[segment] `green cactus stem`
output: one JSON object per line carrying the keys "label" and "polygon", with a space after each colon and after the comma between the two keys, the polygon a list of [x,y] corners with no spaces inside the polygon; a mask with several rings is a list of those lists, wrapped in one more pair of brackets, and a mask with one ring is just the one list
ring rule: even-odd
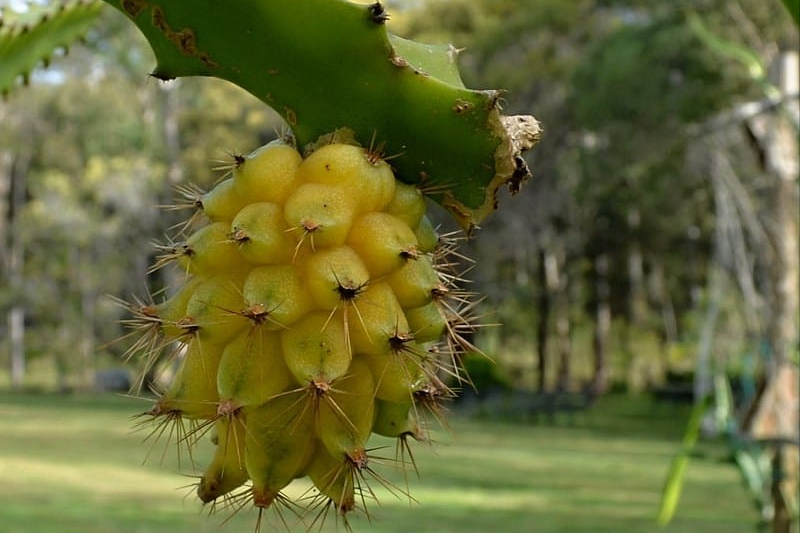
{"label": "green cactus stem", "polygon": [[48,65],[55,50],[59,48],[67,48],[74,42],[83,36],[95,21],[103,4],[97,2],[78,0],[60,3],[56,9],[48,10],[36,15],[39,19],[31,22],[20,21],[7,23],[5,21],[10,12],[4,10],[0,23],[0,95],[7,96],[20,78],[26,83],[31,71],[39,65]]}
{"label": "green cactus stem", "polygon": [[507,184],[514,193],[531,174],[520,154],[537,143],[540,131],[537,121],[531,116],[504,117],[500,111],[501,91],[467,90],[461,81],[456,64],[458,52],[454,47],[421,45],[389,34],[385,29],[388,16],[380,4],[361,5],[342,0],[154,0],[104,0],[130,17],[151,44],[158,61],[152,75],[163,80],[186,76],[212,76],[230,81],[246,90],[276,110],[291,127],[300,147],[308,147],[330,132],[346,132],[362,145],[374,148],[389,159],[399,179],[417,186],[450,211],[463,227],[470,229],[496,208],[496,190]]}

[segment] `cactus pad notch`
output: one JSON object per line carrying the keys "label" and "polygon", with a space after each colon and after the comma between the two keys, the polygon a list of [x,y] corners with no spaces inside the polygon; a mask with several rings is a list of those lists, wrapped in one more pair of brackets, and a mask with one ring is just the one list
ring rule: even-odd
{"label": "cactus pad notch", "polygon": [[[32,6],[28,13],[22,14],[13,13],[7,8],[0,9],[0,95],[7,96],[14,87],[20,77],[26,85],[32,70],[41,65],[47,66],[56,50],[60,48],[65,50],[74,42],[82,37],[95,21],[102,4],[94,1],[75,0],[61,3],[54,9],[35,8]],[[5,22],[5,18],[11,18],[10,24]]]}

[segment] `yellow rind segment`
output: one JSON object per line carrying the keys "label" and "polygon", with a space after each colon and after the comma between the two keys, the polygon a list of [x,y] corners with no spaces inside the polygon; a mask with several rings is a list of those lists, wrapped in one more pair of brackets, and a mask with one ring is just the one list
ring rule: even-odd
{"label": "yellow rind segment", "polygon": [[245,440],[246,428],[244,419],[234,418],[221,418],[214,421],[214,429],[217,436],[217,445],[211,461],[205,470],[197,488],[198,498],[204,503],[209,503],[243,485],[249,478],[245,465]]}
{"label": "yellow rind segment", "polygon": [[439,243],[439,236],[429,217],[423,216],[414,230],[415,237],[417,238],[419,251],[426,254],[433,253],[436,249]]}
{"label": "yellow rind segment", "polygon": [[396,403],[410,402],[413,398],[414,384],[420,380],[423,375],[418,362],[402,353],[379,356],[368,356],[366,360],[376,383],[375,398]]}
{"label": "yellow rind segment", "polygon": [[217,388],[217,374],[222,353],[223,347],[209,342],[203,342],[194,337],[186,346],[179,369],[169,387],[157,402],[152,411],[157,416],[164,413],[177,412],[187,419],[210,419],[215,418],[219,399]]}
{"label": "yellow rind segment", "polygon": [[253,268],[249,273],[244,283],[243,294],[245,310],[253,316],[256,320],[260,320],[258,313],[263,313],[263,318],[258,327],[270,330],[285,330],[309,312],[312,308],[312,299],[306,287],[306,283],[298,269],[291,265],[271,265]]}
{"label": "yellow rind segment", "polygon": [[445,333],[447,328],[447,322],[443,315],[437,302],[433,301],[425,305],[415,308],[405,310],[405,315],[407,319],[410,330],[416,341],[422,343],[435,341],[441,339]]}
{"label": "yellow rind segment", "polygon": [[361,147],[348,144],[334,143],[322,146],[310,154],[299,167],[298,174],[302,181],[340,186],[354,196],[356,207],[356,213],[361,214],[379,210],[388,204],[395,195],[396,181],[389,165],[380,158],[372,157]]}
{"label": "yellow rind segment", "polygon": [[417,417],[413,402],[409,400],[404,402],[394,402],[378,399],[375,401],[375,418],[372,429],[375,434],[391,438],[396,438],[409,435],[419,440],[424,439],[424,430]]}
{"label": "yellow rind segment", "polygon": [[345,305],[349,294],[353,294],[353,301],[357,300],[360,292],[365,289],[370,279],[370,274],[358,255],[353,249],[345,245],[315,252],[304,261],[303,268],[306,278],[308,290],[317,308],[331,310]]}
{"label": "yellow rind segment", "polygon": [[424,196],[420,190],[415,186],[400,182],[396,182],[395,191],[391,201],[382,211],[398,218],[411,228],[417,228],[426,212],[426,205]]}
{"label": "yellow rind segment", "polygon": [[316,430],[317,437],[333,457],[343,454],[357,463],[365,454],[364,448],[371,432],[374,415],[374,397],[375,383],[368,364],[360,358],[354,358],[347,374],[336,380],[320,401]]}
{"label": "yellow rind segment", "polygon": [[299,321],[295,325],[281,333],[281,343],[285,362],[299,385],[304,386],[313,383],[329,383],[347,373],[351,359],[347,344],[343,320],[326,312],[314,312]]}
{"label": "yellow rind segment", "polygon": [[168,299],[155,306],[155,314],[160,321],[160,326],[162,334],[169,339],[176,339],[186,335],[186,330],[182,324],[182,320],[187,316],[187,305],[196,288],[205,280],[201,277],[194,277],[189,279]]}
{"label": "yellow rind segment", "polygon": [[303,183],[287,198],[284,210],[285,220],[296,242],[313,251],[319,249],[343,245],[350,230],[355,212],[355,201],[349,192],[341,186],[317,183]]}
{"label": "yellow rind segment", "polygon": [[301,156],[293,147],[282,141],[278,140],[265,145],[244,157],[242,161],[234,170],[234,187],[240,199],[245,203],[268,202],[283,204],[288,196],[296,187],[298,178],[296,172],[302,160]]}
{"label": "yellow rind segment", "polygon": [[229,178],[217,184],[212,190],[201,196],[200,200],[202,204],[203,213],[213,222],[220,222],[229,223],[246,204],[236,192],[233,179]]}
{"label": "yellow rind segment", "polygon": [[434,291],[440,284],[439,276],[429,256],[421,256],[415,260],[408,261],[401,268],[394,271],[386,278],[401,306],[405,308],[421,307],[432,301]]}
{"label": "yellow rind segment", "polygon": [[337,511],[342,514],[352,511],[355,507],[355,467],[349,459],[342,454],[331,455],[323,444],[318,442],[317,447],[307,468],[306,473],[313,483],[320,494],[329,499],[335,506]]}
{"label": "yellow rind segment", "polygon": [[216,222],[203,227],[190,236],[185,243],[186,250],[178,256],[178,261],[183,270],[190,274],[211,275],[223,272],[234,272],[247,267],[247,262],[239,253],[235,244],[230,238],[229,224],[225,222]]}
{"label": "yellow rind segment", "polygon": [[267,202],[260,202],[247,205],[236,214],[231,223],[229,239],[235,241],[242,256],[253,264],[282,264],[290,261],[293,254],[293,242],[286,232],[288,228],[283,217],[283,210],[278,204]]}
{"label": "yellow rind segment", "polygon": [[248,320],[242,313],[244,302],[242,296],[242,289],[244,278],[242,273],[235,274],[219,274],[209,278],[198,285],[187,303],[187,316],[197,328],[196,334],[199,338],[217,343],[224,343],[230,340],[248,326]]}
{"label": "yellow rind segment", "polygon": [[248,428],[245,455],[245,463],[253,485],[253,500],[258,507],[268,507],[282,490],[295,478],[302,475],[313,454],[316,445],[313,434],[314,421],[313,410],[296,394],[286,394],[275,397],[262,405],[247,410]]}
{"label": "yellow rind segment", "polygon": [[379,277],[387,275],[404,265],[417,251],[417,240],[412,230],[401,220],[389,214],[380,212],[371,212],[361,217],[354,222],[346,242],[359,254],[373,277]]}
{"label": "yellow rind segment", "polygon": [[279,332],[265,331],[256,326],[240,334],[227,344],[222,353],[217,376],[217,387],[221,402],[231,402],[234,408],[262,405],[288,388],[293,382],[293,377],[284,362]]}
{"label": "yellow rind segment", "polygon": [[377,355],[388,353],[391,349],[390,338],[409,333],[409,328],[403,310],[389,285],[384,282],[376,282],[370,284],[354,303],[355,311],[348,314],[348,326],[353,353]]}

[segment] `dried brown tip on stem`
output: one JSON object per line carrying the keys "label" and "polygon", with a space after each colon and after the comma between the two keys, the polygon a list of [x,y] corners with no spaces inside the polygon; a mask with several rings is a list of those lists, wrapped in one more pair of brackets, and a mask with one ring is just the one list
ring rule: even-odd
{"label": "dried brown tip on stem", "polygon": [[241,245],[245,244],[251,240],[247,232],[239,228],[235,228],[230,235],[230,241],[236,244]]}
{"label": "dried brown tip on stem", "polygon": [[331,386],[328,382],[321,380],[315,380],[310,382],[309,389],[315,393],[319,397],[323,396],[331,390]]}
{"label": "dried brown tip on stem", "polygon": [[[284,514],[285,510],[293,515],[293,519],[302,522],[304,509],[284,495],[280,492],[273,495],[258,495],[250,492],[247,488],[247,500],[240,504],[239,508],[235,510],[234,514],[251,501],[258,511],[254,533],[260,533],[265,530],[262,527],[264,520],[264,513],[271,510],[281,523],[279,526],[267,527],[270,532],[276,531],[280,528],[287,532],[293,530],[292,526],[287,518]],[[307,531],[311,530],[307,527]]]}
{"label": "dried brown tip on stem", "polygon": [[337,282],[337,286],[336,289],[341,300],[345,302],[352,302],[357,299],[357,297],[365,291],[369,283],[369,282],[360,283],[350,282],[341,282],[334,272],[334,276]]}
{"label": "dried brown tip on stem", "polygon": [[217,416],[221,418],[222,417],[234,418],[240,414],[241,406],[232,400],[222,400],[218,403],[217,410]]}
{"label": "dried brown tip on stem", "polygon": [[400,257],[406,260],[416,260],[420,257],[420,253],[416,247],[417,246],[414,246],[401,250],[399,254]]}
{"label": "dried brown tip on stem", "polygon": [[346,454],[347,458],[354,467],[358,469],[362,469],[367,467],[369,460],[366,450],[362,449],[357,449]]}
{"label": "dried brown tip on stem", "polygon": [[414,335],[409,332],[405,332],[395,331],[388,339],[391,352],[396,355],[407,351],[412,348],[408,345],[414,341]]}
{"label": "dried brown tip on stem", "polygon": [[272,318],[272,313],[278,306],[272,308],[268,308],[262,303],[253,303],[239,313],[242,316],[249,319],[254,327],[257,327],[267,323],[274,324],[282,328],[288,328],[285,325]]}
{"label": "dried brown tip on stem", "polygon": [[252,491],[252,501],[255,506],[261,508],[269,508],[275,500],[278,495],[278,493],[265,489],[259,489],[253,486]]}
{"label": "dried brown tip on stem", "polygon": [[367,8],[370,19],[373,22],[380,25],[385,24],[388,19],[390,18],[383,5],[379,2],[375,2],[375,3],[368,5]]}

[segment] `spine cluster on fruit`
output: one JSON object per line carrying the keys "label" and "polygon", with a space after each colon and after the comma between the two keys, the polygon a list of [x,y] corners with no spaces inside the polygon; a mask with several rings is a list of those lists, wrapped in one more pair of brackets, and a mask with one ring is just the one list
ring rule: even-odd
{"label": "spine cluster on fruit", "polygon": [[135,315],[128,324],[143,330],[128,354],[142,358],[147,371],[165,352],[180,356],[180,367],[171,383],[144,415],[144,424],[155,423],[154,435],[171,434],[190,448],[210,428],[217,450],[197,485],[197,495],[203,503],[220,502],[237,508],[252,504],[261,510],[290,503],[282,491],[296,478],[308,476],[316,489],[309,509],[335,510],[342,518],[374,496],[367,484],[370,478],[386,485],[366,444],[373,433],[397,439],[401,464],[410,456],[409,439],[428,441],[425,411],[440,416],[439,402],[453,393],[446,383],[460,384],[464,378],[458,363],[464,352],[475,350],[467,335],[474,329],[472,294],[461,287],[461,256],[455,252],[456,239],[438,235],[427,215],[425,199],[419,188],[397,181],[389,164],[376,151],[329,139],[304,158],[290,143],[278,140],[233,161],[231,176],[206,193],[187,188],[183,191],[196,212],[176,240],[161,246],[153,269],[175,264],[185,273],[185,281],[172,296],[160,303],[128,305]]}

